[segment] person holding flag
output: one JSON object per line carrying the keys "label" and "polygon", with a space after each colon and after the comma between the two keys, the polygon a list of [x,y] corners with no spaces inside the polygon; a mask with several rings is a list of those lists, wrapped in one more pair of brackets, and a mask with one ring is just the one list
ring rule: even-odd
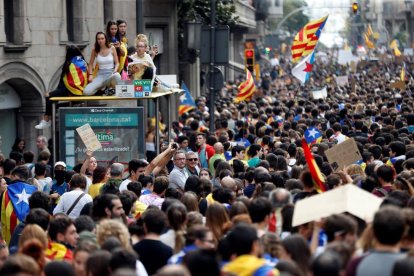
{"label": "person holding flag", "polygon": [[74,96],[79,96],[83,95],[83,90],[86,86],[88,82],[87,73],[87,63],[80,49],[73,45],[69,45],[66,52],[65,60],[62,66],[62,70],[58,87],[54,91],[50,92],[46,92],[45,96],[46,108],[45,114],[39,124],[34,127],[39,130],[50,128],[51,124],[50,119],[52,115],[52,103],[50,100],[51,97]]}
{"label": "person holding flag", "polygon": [[304,154],[308,168],[308,170],[304,170],[301,175],[300,178],[304,185],[303,191],[295,195],[294,202],[319,193],[326,191],[325,180],[320,170],[308,145],[306,138],[302,138],[302,146]]}
{"label": "person holding flag", "polygon": [[27,166],[21,165],[23,166],[16,166],[11,173],[13,181],[10,185],[8,185],[3,195],[1,206],[1,215],[2,235],[7,244],[10,242],[11,236],[17,225],[24,220],[26,216],[30,211],[29,202],[29,198],[33,193],[37,191],[37,187],[26,182],[29,177],[29,172]]}

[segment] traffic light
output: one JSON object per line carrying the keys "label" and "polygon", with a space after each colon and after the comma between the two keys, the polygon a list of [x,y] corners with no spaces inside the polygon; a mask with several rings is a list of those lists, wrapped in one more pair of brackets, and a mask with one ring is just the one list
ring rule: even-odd
{"label": "traffic light", "polygon": [[254,49],[245,49],[244,55],[245,67],[252,73],[254,72],[255,62],[255,54]]}
{"label": "traffic light", "polygon": [[355,2],[352,4],[352,8],[353,14],[357,14],[358,13],[358,9],[359,7],[357,2]]}

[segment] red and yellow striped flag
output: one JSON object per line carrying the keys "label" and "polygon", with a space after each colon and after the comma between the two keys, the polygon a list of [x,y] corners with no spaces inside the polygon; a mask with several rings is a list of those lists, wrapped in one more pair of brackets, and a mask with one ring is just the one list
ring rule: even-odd
{"label": "red and yellow striped flag", "polygon": [[5,243],[9,244],[11,237],[12,234],[16,227],[20,222],[18,219],[12,203],[10,199],[9,195],[7,191],[6,190],[3,194],[3,199],[1,205],[1,215],[2,233],[3,239],[7,242]]}
{"label": "red and yellow striped flag", "polygon": [[318,192],[318,193],[325,192],[326,190],[324,182],[325,182],[323,177],[317,164],[312,154],[306,141],[303,137],[302,142],[302,147],[304,151],[305,158],[310,171],[315,188]]}
{"label": "red and yellow striped flag", "polygon": [[319,38],[322,30],[327,20],[328,16],[324,17],[314,21],[312,21],[305,25],[296,35],[291,48],[292,56],[293,60],[296,61],[302,57],[309,55],[315,48]]}
{"label": "red and yellow striped flag", "polygon": [[252,97],[256,90],[256,89],[253,78],[249,70],[246,70],[246,81],[243,82],[239,85],[238,90],[239,92],[236,97],[234,101],[237,103],[238,103],[242,101],[249,101]]}
{"label": "red and yellow striped flag", "polygon": [[45,250],[45,254],[48,259],[54,261],[60,261],[62,260],[71,261],[73,260],[73,256],[72,251],[68,249],[65,245],[55,242],[49,241],[48,248]]}

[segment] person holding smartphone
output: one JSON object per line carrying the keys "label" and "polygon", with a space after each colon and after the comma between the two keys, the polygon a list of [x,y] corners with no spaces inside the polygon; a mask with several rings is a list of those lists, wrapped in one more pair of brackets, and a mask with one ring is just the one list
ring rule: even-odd
{"label": "person holding smartphone", "polygon": [[107,36],[110,41],[110,45],[114,46],[117,52],[118,60],[119,64],[118,71],[120,74],[124,68],[125,63],[126,61],[126,57],[127,49],[124,43],[122,42],[118,28],[118,24],[114,21],[109,21],[107,24],[106,30],[106,34]]}

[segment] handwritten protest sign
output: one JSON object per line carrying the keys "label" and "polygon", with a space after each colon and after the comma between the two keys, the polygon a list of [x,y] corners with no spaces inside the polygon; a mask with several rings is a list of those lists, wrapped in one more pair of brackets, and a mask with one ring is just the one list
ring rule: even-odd
{"label": "handwritten protest sign", "polygon": [[336,78],[336,82],[338,86],[344,86],[349,84],[348,80],[348,76],[346,75],[342,76],[337,76]]}
{"label": "handwritten protest sign", "polygon": [[355,216],[368,222],[372,221],[375,213],[379,208],[382,201],[382,199],[372,194],[367,192],[352,184],[348,184],[338,188],[300,200],[295,205],[292,224],[293,227],[306,223],[324,218],[334,214],[338,214],[347,212]]}
{"label": "handwritten protest sign", "polygon": [[323,99],[327,97],[327,88],[325,87],[319,90],[312,91],[312,95],[313,99]]}
{"label": "handwritten protest sign", "polygon": [[91,127],[88,123],[82,126],[75,129],[78,133],[81,139],[84,143],[87,149],[92,151],[96,151],[102,148],[102,146]]}
{"label": "handwritten protest sign", "polygon": [[363,159],[359,151],[355,140],[352,138],[347,140],[325,151],[325,154],[331,167],[336,171],[342,169],[347,166],[356,162],[357,161]]}

